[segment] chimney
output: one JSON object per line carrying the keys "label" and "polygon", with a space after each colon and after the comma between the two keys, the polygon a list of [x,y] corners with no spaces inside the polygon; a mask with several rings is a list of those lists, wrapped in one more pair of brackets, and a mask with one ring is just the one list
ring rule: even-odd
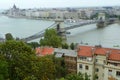
{"label": "chimney", "polygon": [[106,51],[106,58],[108,59],[109,56],[111,52],[110,50],[108,51]]}
{"label": "chimney", "polygon": [[95,48],[102,48],[102,45],[98,44],[100,45],[95,45]]}
{"label": "chimney", "polygon": [[92,55],[94,55],[95,49],[93,46],[91,49]]}

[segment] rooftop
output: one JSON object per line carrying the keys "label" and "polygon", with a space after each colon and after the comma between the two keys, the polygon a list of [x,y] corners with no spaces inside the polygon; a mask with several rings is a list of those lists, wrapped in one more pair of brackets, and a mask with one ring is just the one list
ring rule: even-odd
{"label": "rooftop", "polygon": [[86,46],[80,46],[78,50],[78,56],[92,57],[93,54],[98,55],[102,55],[107,57],[106,55],[108,54],[108,59],[111,60],[116,61],[120,61],[120,49],[106,48],[102,47],[98,47]]}
{"label": "rooftop", "polygon": [[50,55],[54,53],[54,48],[46,47],[38,47],[40,48],[36,48],[36,54],[40,56]]}
{"label": "rooftop", "polygon": [[93,47],[91,46],[80,46],[78,52],[78,56],[81,56],[92,57],[92,51]]}

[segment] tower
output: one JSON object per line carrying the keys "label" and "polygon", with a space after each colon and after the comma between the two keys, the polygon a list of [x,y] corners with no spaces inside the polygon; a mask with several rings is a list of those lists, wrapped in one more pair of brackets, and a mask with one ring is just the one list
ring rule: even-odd
{"label": "tower", "polygon": [[104,21],[106,19],[105,14],[106,13],[99,13],[98,16],[98,20],[100,20]]}
{"label": "tower", "polygon": [[99,28],[102,28],[106,26],[105,21],[106,17],[105,19],[105,13],[99,13],[98,16],[99,23],[98,21],[97,26]]}
{"label": "tower", "polygon": [[13,9],[17,9],[16,5],[14,3],[13,8]]}
{"label": "tower", "polygon": [[64,20],[57,19],[59,20],[55,20],[55,22],[57,25],[56,26],[56,30],[58,34],[58,35],[62,37],[64,43],[66,40],[66,33],[64,24]]}

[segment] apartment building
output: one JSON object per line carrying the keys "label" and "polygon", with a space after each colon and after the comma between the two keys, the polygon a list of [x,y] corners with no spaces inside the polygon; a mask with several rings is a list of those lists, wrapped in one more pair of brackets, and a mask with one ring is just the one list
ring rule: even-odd
{"label": "apartment building", "polygon": [[77,73],[79,73],[79,72],[83,74],[86,73],[89,75],[90,75],[90,79],[93,80],[94,69],[94,65],[93,52],[93,47],[89,46],[80,46],[77,51],[78,52],[77,59]]}
{"label": "apartment building", "polygon": [[81,46],[78,48],[77,63],[77,73],[81,72],[82,73],[88,73],[86,74],[90,75],[90,79],[93,80],[95,78],[97,80],[120,80],[120,49],[106,48],[104,48],[99,45],[100,46],[94,46],[96,47],[90,46]]}
{"label": "apartment building", "polygon": [[65,63],[67,70],[68,75],[70,73],[77,73],[77,60],[76,62],[77,58],[76,60],[77,56],[77,52],[74,50],[63,49],[59,48],[45,47],[40,47],[36,48],[36,55],[42,57],[40,56],[51,55],[55,54],[55,57],[59,58],[62,57],[64,58]]}
{"label": "apartment building", "polygon": [[56,55],[56,57],[63,57],[64,59],[67,70],[68,75],[70,73],[77,73],[77,52],[74,50],[63,49],[55,48],[55,51],[54,51]]}

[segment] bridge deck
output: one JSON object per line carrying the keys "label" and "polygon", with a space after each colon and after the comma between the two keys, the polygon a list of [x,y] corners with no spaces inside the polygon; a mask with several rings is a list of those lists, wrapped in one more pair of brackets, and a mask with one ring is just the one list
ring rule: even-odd
{"label": "bridge deck", "polygon": [[[52,28],[58,24],[56,23],[53,24],[47,28],[33,35],[23,39],[21,40],[27,41],[25,42],[30,41],[44,36],[44,33],[46,29]],[[93,21],[83,22],[69,27],[64,28],[66,29],[64,30],[68,30],[80,27],[83,27],[81,26],[92,24],[97,23],[101,20],[91,20]]]}

